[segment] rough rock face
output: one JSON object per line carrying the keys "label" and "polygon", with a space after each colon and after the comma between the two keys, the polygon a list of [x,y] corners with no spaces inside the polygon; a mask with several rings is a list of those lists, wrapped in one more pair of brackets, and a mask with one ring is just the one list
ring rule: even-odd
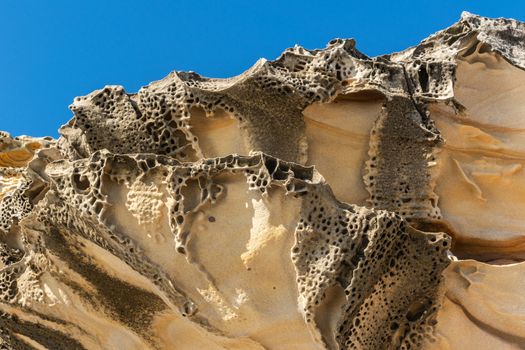
{"label": "rough rock face", "polygon": [[525,281],[525,170],[525,24],[511,20],[482,18],[465,12],[459,22],[400,53],[371,58],[358,51],[353,40],[334,39],[323,50],[288,49],[275,61],[259,60],[249,71],[230,79],[208,79],[195,73],[175,72],[131,95],[119,86],[109,86],[73,101],[73,118],[60,129],[60,139],[0,136],[0,349],[515,349],[525,348]]}

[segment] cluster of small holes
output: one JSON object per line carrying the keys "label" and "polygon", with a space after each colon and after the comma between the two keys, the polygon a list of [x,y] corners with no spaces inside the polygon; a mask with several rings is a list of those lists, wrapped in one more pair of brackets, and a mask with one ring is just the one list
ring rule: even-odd
{"label": "cluster of small holes", "polygon": [[258,189],[262,193],[266,193],[268,188],[271,183],[271,179],[268,173],[265,168],[261,168],[257,169],[249,169],[245,171],[246,176],[248,184],[250,189]]}
{"label": "cluster of small holes", "polygon": [[[339,284],[345,291],[347,301],[337,329],[336,339],[342,348],[388,348],[398,340],[404,344],[410,339],[429,339],[432,329],[432,318],[437,308],[435,301],[440,275],[448,262],[446,255],[449,242],[443,234],[424,235],[408,228],[405,222],[396,214],[351,206],[339,206],[328,193],[316,190],[304,194],[301,216],[296,229],[296,244],[292,250],[292,259],[296,267],[301,306],[307,323],[315,321],[315,311],[325,298],[326,289]],[[427,302],[421,310],[410,306],[423,299]]]}
{"label": "cluster of small holes", "polygon": [[[445,70],[448,70],[450,66],[455,66],[456,55],[462,51],[459,50],[465,50],[465,56],[471,54],[482,47],[482,46],[489,47],[503,56],[515,65],[523,67],[523,62],[522,58],[524,54],[523,47],[514,43],[522,42],[525,37],[525,27],[522,23],[502,18],[492,19],[469,14],[464,14],[459,22],[452,26],[428,38],[422,42],[412,54],[411,60],[429,61],[436,64],[443,64]],[[480,41],[480,47],[476,47],[477,41]],[[443,72],[444,77],[448,76],[448,72]],[[442,98],[451,96],[439,96]]]}
{"label": "cluster of small holes", "polygon": [[296,230],[297,243],[292,250],[292,259],[298,272],[297,282],[299,286],[299,291],[303,299],[303,312],[307,322],[313,321],[315,308],[321,303],[325,296],[326,289],[344,280],[350,280],[351,276],[339,276],[345,265],[353,267],[344,271],[349,273],[353,270],[356,260],[349,257],[359,256],[357,251],[366,237],[366,223],[361,216],[349,210],[345,210],[334,205],[323,195],[307,192],[303,198],[303,209]]}
{"label": "cluster of small holes", "polygon": [[439,132],[432,127],[431,122],[424,124],[411,101],[405,98],[394,98],[386,103],[371,132],[369,154],[370,158],[366,163],[366,173],[364,177],[364,182],[370,195],[369,202],[373,208],[392,210],[404,217],[421,217],[440,220],[441,216],[437,203],[438,198],[433,189],[433,175],[430,165],[436,162],[435,155],[436,149],[440,142]]}
{"label": "cluster of small holes", "polygon": [[20,263],[16,263],[6,267],[0,270],[0,301],[8,303],[11,303],[15,301],[18,293],[17,278],[22,274],[24,265]]}
{"label": "cluster of small holes", "polygon": [[14,223],[19,221],[30,213],[33,207],[28,197],[24,193],[30,186],[31,182],[29,178],[26,178],[17,188],[10,193],[4,196],[0,201],[0,232],[8,233],[13,223]]}
{"label": "cluster of small holes", "polygon": [[72,169],[71,173],[66,176],[51,176],[56,187],[57,193],[63,200],[70,203],[89,216],[102,217],[103,210],[106,205],[106,200],[104,195],[101,191],[102,172],[106,161],[97,159],[92,157],[91,161],[84,160],[80,161]]}
{"label": "cluster of small holes", "polygon": [[427,99],[431,100],[453,98],[453,83],[454,81],[456,64],[453,62],[444,62],[440,59],[431,61],[421,61],[419,58],[404,65],[412,87],[411,92],[414,98],[421,99]]}
{"label": "cluster of small holes", "polygon": [[388,94],[404,94],[406,89],[401,83],[403,79],[403,72],[400,65],[385,60],[371,59],[355,49],[355,42],[351,40],[334,39],[324,50],[306,50],[301,47],[295,47],[287,50],[274,62],[273,69],[269,69],[265,76],[260,78],[258,84],[267,89],[279,88],[286,83],[291,85],[291,90],[296,91],[311,103],[328,101],[338,93],[341,86],[347,86],[349,80],[358,80],[362,88],[373,88]]}
{"label": "cluster of small holes", "polygon": [[354,272],[352,283],[345,290],[348,302],[343,313],[336,338],[342,348],[398,348],[403,344],[407,344],[414,339],[419,339],[410,349],[420,349],[423,341],[432,335],[432,328],[429,324],[437,312],[437,291],[441,273],[448,263],[446,256],[449,242],[442,234],[426,236],[409,231],[404,222],[389,214],[377,217],[376,225],[377,229],[366,250],[362,262]]}
{"label": "cluster of small holes", "polygon": [[9,247],[8,245],[2,242],[0,242],[0,263],[1,261],[4,266],[7,266],[17,262],[21,260],[24,255],[24,253],[21,249]]}
{"label": "cluster of small holes", "polygon": [[182,160],[195,159],[195,154],[197,148],[196,139],[190,132],[188,127],[189,109],[186,103],[186,90],[183,85],[174,83],[167,87],[165,92],[159,93],[152,91],[147,87],[140,90],[138,94],[130,97],[121,87],[109,86],[84,97],[78,97],[70,107],[76,115],[68,127],[82,129],[86,138],[87,148],[79,155],[86,158],[90,153],[104,148],[116,153],[152,153],[168,155]]}

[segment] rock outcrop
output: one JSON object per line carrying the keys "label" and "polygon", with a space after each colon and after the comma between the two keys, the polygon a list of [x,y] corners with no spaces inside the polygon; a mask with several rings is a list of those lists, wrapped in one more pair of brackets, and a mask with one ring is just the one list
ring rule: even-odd
{"label": "rock outcrop", "polygon": [[210,79],[191,72],[175,72],[132,95],[119,86],[107,86],[72,102],[73,119],[60,128],[60,139],[0,136],[0,349],[516,349],[525,348],[525,298],[520,295],[524,287],[525,227],[525,24],[513,20],[490,19],[464,13],[459,22],[402,52],[371,58],[358,51],[353,40],[333,39],[324,50],[308,50],[298,46],[286,50],[276,61],[259,60],[249,71],[230,79]]}

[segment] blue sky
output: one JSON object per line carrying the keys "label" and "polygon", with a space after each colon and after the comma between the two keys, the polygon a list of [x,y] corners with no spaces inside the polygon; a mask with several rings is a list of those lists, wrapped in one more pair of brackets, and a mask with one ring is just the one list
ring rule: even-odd
{"label": "blue sky", "polygon": [[6,130],[14,135],[57,136],[57,129],[72,117],[68,107],[75,96],[84,95],[105,85],[121,84],[129,92],[134,92],[151,81],[160,79],[173,70],[192,70],[209,77],[226,77],[239,74],[251,66],[260,57],[275,59],[285,48],[298,44],[310,49],[324,47],[327,42],[336,37],[356,39],[358,49],[371,56],[397,51],[416,44],[430,34],[457,21],[463,10],[490,17],[509,17],[525,21],[525,1],[349,1],[207,1],[203,0],[185,1],[129,1],[0,0],[0,130]]}

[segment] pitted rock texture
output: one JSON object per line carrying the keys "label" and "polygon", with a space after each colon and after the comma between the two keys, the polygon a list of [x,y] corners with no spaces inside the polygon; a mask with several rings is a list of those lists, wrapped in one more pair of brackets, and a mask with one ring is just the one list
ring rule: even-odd
{"label": "pitted rock texture", "polygon": [[525,347],[523,283],[525,248],[524,195],[525,55],[525,24],[513,20],[484,18],[464,12],[459,22],[402,52],[371,58],[358,51],[353,40],[333,39],[324,50],[308,50],[298,46],[287,50],[273,62],[262,59],[246,72],[231,79],[207,79],[195,73],[175,72],[133,94],[113,85],[76,99],[70,107],[74,117],[60,129],[60,139],[0,136],[0,349],[519,349]]}

